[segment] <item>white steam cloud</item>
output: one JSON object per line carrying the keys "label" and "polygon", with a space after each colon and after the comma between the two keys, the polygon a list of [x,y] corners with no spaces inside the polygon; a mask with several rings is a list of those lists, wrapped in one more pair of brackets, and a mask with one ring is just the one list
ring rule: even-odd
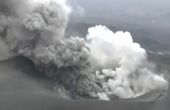
{"label": "white steam cloud", "polygon": [[[0,36],[1,40],[0,44],[4,46],[1,52],[10,56],[23,56],[29,59],[34,63],[38,70],[47,76],[54,79],[68,90],[75,95],[98,98],[105,100],[109,100],[110,97],[115,96],[122,98],[134,98],[156,90],[162,92],[168,89],[168,83],[162,75],[154,74],[152,64],[147,61],[147,55],[144,49],[138,44],[133,42],[132,37],[129,32],[118,32],[114,33],[105,26],[98,26],[90,28],[86,39],[75,37],[66,38],[65,33],[70,11],[69,7],[67,5],[65,0],[15,0],[15,2],[11,2],[11,0],[0,0],[0,6],[4,7],[0,9]],[[20,3],[24,3],[27,8],[23,7]]]}
{"label": "white steam cloud", "polygon": [[133,41],[132,37],[129,32],[117,32],[115,33],[108,29],[107,27],[103,26],[97,26],[89,29],[87,37],[87,39],[89,42],[90,53],[91,59],[95,64],[99,70],[95,72],[100,81],[101,80],[103,81],[102,85],[107,95],[111,95],[113,94],[121,98],[132,98],[137,97],[141,95],[143,95],[151,91],[156,89],[160,89],[163,90],[167,88],[167,82],[161,75],[157,75],[153,73],[150,67],[148,67],[152,65],[147,61],[147,55],[144,49],[140,47],[140,45],[134,42]]}

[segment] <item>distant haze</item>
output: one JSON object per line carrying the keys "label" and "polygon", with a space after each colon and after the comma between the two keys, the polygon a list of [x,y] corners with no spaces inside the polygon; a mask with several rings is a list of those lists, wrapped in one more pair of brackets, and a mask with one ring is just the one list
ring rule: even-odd
{"label": "distant haze", "polygon": [[170,6],[169,8],[170,1],[168,0],[144,0],[140,1],[132,0],[69,0],[70,4],[74,7],[81,7],[81,10],[73,11],[73,18],[77,17],[77,15],[74,14],[78,14],[77,11],[79,12],[83,12],[83,16],[79,17],[78,15],[78,19],[71,20],[74,21],[81,21],[94,23],[98,24],[101,23],[107,25],[105,24],[116,26],[123,30],[138,29],[147,32],[151,33],[152,34],[144,37],[150,37],[155,39],[161,42],[168,43],[169,43],[170,39],[170,33],[169,31],[170,25],[169,21],[170,17]]}

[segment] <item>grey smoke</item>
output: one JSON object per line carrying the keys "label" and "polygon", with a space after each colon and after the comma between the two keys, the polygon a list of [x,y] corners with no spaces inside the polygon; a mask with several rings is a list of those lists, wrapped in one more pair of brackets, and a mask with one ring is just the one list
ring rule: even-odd
{"label": "grey smoke", "polygon": [[[34,64],[37,70],[46,76],[51,78],[55,80],[62,85],[73,94],[83,96],[103,99],[108,101],[110,95],[114,95],[120,98],[133,98],[138,96],[138,92],[142,95],[156,89],[160,89],[162,90],[167,89],[168,85],[164,78],[158,75],[154,75],[148,68],[145,68],[140,71],[142,75],[136,76],[142,83],[144,78],[148,79],[149,86],[146,86],[147,84],[140,85],[140,82],[136,82],[139,80],[130,80],[131,76],[135,77],[136,73],[135,73],[142,64],[143,67],[143,59],[145,63],[146,58],[146,54],[144,49],[138,44],[133,42],[132,36],[128,33],[117,32],[121,35],[116,36],[117,40],[113,40],[116,34],[114,34],[108,29],[101,26],[97,26],[89,30],[89,34],[87,37],[88,42],[81,38],[77,37],[73,37],[65,38],[65,31],[70,11],[67,5],[65,0],[17,0],[13,1],[7,0],[1,0],[0,3],[3,8],[0,11],[0,36],[3,42],[4,48],[9,56],[23,56],[31,60]],[[117,76],[116,77],[108,78],[108,74]],[[156,85],[150,89],[150,84],[154,84]],[[105,48],[111,47],[109,51]],[[102,71],[102,73],[97,74],[98,71]],[[133,84],[135,90],[131,89]],[[133,62],[132,62],[127,58],[131,58]],[[108,72],[103,72],[104,68]],[[23,6],[30,7],[25,9]],[[140,88],[145,89],[140,91]],[[113,70],[117,68],[117,71]],[[146,77],[144,76],[146,71]],[[127,94],[125,90],[128,90]],[[159,82],[162,84],[157,84]],[[106,35],[106,39],[104,38]],[[116,64],[115,66],[113,62]],[[116,66],[120,66],[119,68]],[[156,80],[153,78],[157,78]],[[124,51],[129,50],[131,51]]]}
{"label": "grey smoke", "polygon": [[[6,33],[2,37],[3,41],[5,42],[8,47],[10,51],[10,55],[18,56],[18,55],[26,57],[33,61],[39,71],[43,73],[47,76],[55,79],[68,89],[73,91],[77,93],[77,94],[91,96],[91,91],[96,91],[96,93],[101,90],[100,86],[96,83],[94,75],[89,72],[91,69],[89,59],[89,50],[85,43],[84,39],[76,37],[64,38],[65,29],[66,27],[69,14],[69,10],[65,10],[65,3],[62,4],[58,1],[51,0],[47,3],[39,2],[34,3],[34,7],[28,11],[23,10],[24,16],[20,15],[14,17],[12,12],[7,15],[3,13],[7,13],[2,10],[1,18],[3,21],[1,24],[2,29],[2,33]],[[10,11],[13,10],[8,7],[4,4],[4,8]],[[28,1],[27,7],[31,5]],[[10,1],[6,1],[1,4],[10,2]],[[18,4],[20,1],[18,0]]]}

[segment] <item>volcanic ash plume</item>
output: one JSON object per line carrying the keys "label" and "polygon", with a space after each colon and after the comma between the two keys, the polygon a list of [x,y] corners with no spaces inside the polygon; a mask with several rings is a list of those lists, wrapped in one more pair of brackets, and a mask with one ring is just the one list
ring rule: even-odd
{"label": "volcanic ash plume", "polygon": [[[12,56],[24,56],[32,61],[40,72],[53,79],[54,79],[62,85],[67,89],[71,91],[72,93],[87,96],[92,96],[90,95],[94,90],[97,94],[98,91],[102,91],[100,87],[96,82],[95,75],[92,74],[92,70],[90,64],[89,57],[90,51],[86,44],[84,39],[76,37],[64,38],[65,29],[67,24],[69,13],[70,11],[66,4],[64,0],[48,0],[44,1],[38,0],[34,0],[25,2],[29,8],[23,10],[22,14],[18,13],[12,13],[6,14],[6,11],[2,10],[1,13],[1,20],[2,34],[1,38],[7,48],[7,53]],[[5,5],[12,2],[9,0],[5,2],[2,2],[5,9],[9,12],[14,9]],[[17,1],[14,7],[19,8],[20,0]]]}
{"label": "volcanic ash plume", "polygon": [[[2,43],[0,43],[4,48],[0,50],[9,56],[23,56],[31,60],[39,71],[45,75],[55,80],[66,89],[70,91],[73,96],[76,95],[84,97],[99,98],[99,99],[108,100],[113,96],[121,98],[134,98],[156,90],[162,92],[168,88],[168,84],[163,75],[153,73],[154,66],[147,61],[147,55],[144,49],[138,44],[134,42],[129,32],[118,32],[114,33],[105,26],[98,26],[90,28],[85,39],[77,37],[71,37],[67,38],[64,36],[70,11],[65,0],[15,0],[12,2],[9,0],[1,0],[0,2],[3,7],[0,11],[0,35]],[[27,7],[29,8],[24,8],[21,3]]]}

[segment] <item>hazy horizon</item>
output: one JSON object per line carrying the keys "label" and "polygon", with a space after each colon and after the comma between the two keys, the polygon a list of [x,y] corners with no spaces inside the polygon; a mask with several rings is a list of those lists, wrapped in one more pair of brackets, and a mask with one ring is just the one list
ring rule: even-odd
{"label": "hazy horizon", "polygon": [[144,37],[149,37],[161,42],[168,44],[170,41],[170,33],[169,29],[170,27],[170,23],[168,23],[170,18],[170,6],[169,8],[170,1],[166,0],[148,0],[150,1],[144,0],[140,1],[132,0],[125,0],[127,1],[119,0],[109,0],[105,1],[105,0],[76,0],[68,0],[68,1],[73,9],[70,22],[78,22],[76,21],[83,22],[92,23],[110,25],[117,27],[118,27],[123,30],[136,29],[138,29],[142,31],[150,33],[150,35]]}

